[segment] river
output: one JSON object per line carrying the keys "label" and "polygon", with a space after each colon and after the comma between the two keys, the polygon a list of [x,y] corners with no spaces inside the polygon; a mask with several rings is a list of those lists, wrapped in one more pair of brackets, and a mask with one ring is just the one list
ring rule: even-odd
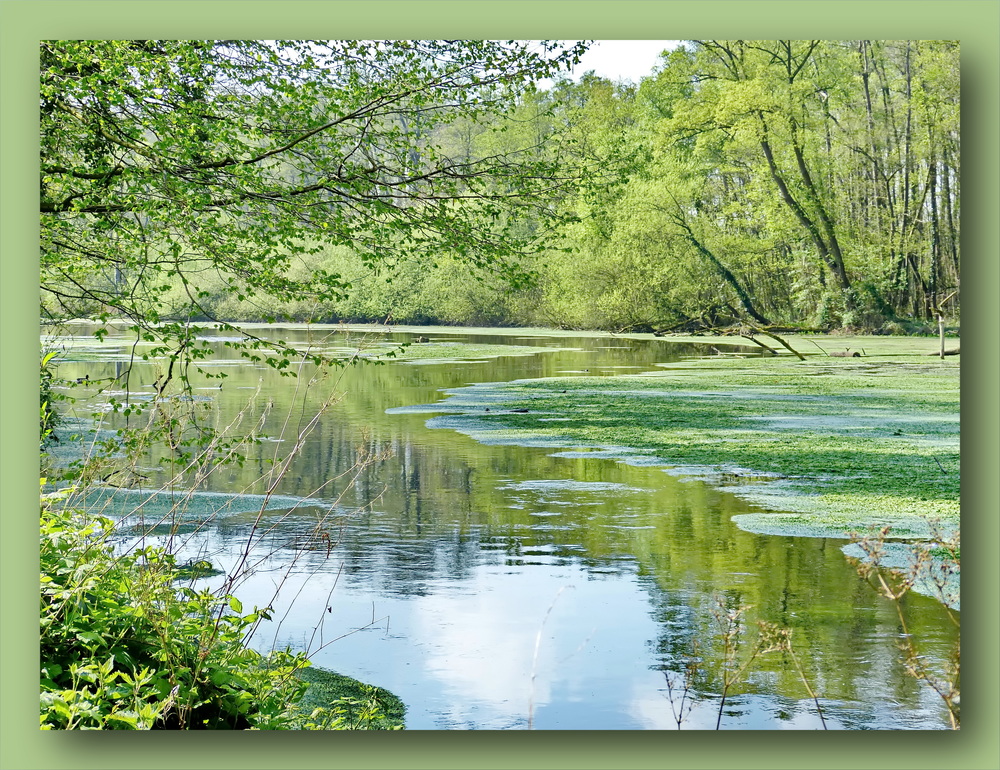
{"label": "river", "polygon": [[[757,618],[791,629],[794,649],[830,729],[941,729],[948,723],[935,693],[906,674],[898,648],[901,626],[895,608],[862,582],[842,551],[846,539],[759,535],[740,530],[730,519],[760,510],[732,493],[651,463],[628,462],[561,447],[479,442],[428,407],[469,384],[580,374],[611,376],[652,370],[656,364],[705,352],[697,346],[612,336],[453,329],[372,333],[303,326],[253,330],[331,351],[410,340],[451,358],[428,356],[347,367],[309,383],[310,366],[294,379],[233,357],[223,333],[205,332],[216,353],[204,370],[228,375],[222,382],[194,375],[196,402],[220,428],[243,414],[243,426],[260,419],[266,438],[247,450],[243,466],[219,465],[174,517],[174,532],[147,529],[172,498],[138,489],[114,497],[124,513],[139,508],[148,541],[170,544],[184,558],[206,558],[224,570],[238,563],[249,541],[250,566],[235,591],[246,606],[273,606],[274,617],[252,640],[262,650],[275,645],[310,650],[313,663],[385,688],[405,701],[407,729],[677,729],[679,710],[683,729],[791,729],[821,729],[817,707],[788,654],[768,653],[734,676],[748,649],[745,643],[728,669],[717,616],[746,605],[744,639],[755,636]],[[88,377],[73,408],[80,420],[110,397],[91,383],[122,373],[132,353],[120,340],[94,345],[82,326],[62,354],[60,377]],[[958,635],[938,601],[911,593],[902,604],[908,627],[920,629],[922,650],[933,659],[944,659]],[[276,476],[270,461],[288,451],[325,399],[337,399],[314,423],[264,511],[257,497]],[[158,362],[133,362],[129,400],[149,400]],[[734,678],[721,711],[719,699],[727,678]],[[221,586],[222,576],[198,581],[211,587]],[[158,477],[151,457],[143,475]]]}

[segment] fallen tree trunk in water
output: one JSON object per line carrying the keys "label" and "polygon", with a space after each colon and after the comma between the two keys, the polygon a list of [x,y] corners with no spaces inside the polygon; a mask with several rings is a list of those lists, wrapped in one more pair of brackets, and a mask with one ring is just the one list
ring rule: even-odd
{"label": "fallen tree trunk in water", "polygon": [[739,335],[749,340],[764,349],[768,351],[773,355],[778,355],[778,351],[770,347],[756,339],[750,334],[743,334]]}
{"label": "fallen tree trunk in water", "polygon": [[[790,352],[797,356],[800,360],[805,361],[804,356],[796,350],[791,347],[786,341],[773,332],[757,327],[749,326],[750,336],[745,333],[741,333],[741,336],[745,336],[752,340],[752,333],[762,334],[766,335],[774,339]],[[763,344],[754,340],[758,344]]]}

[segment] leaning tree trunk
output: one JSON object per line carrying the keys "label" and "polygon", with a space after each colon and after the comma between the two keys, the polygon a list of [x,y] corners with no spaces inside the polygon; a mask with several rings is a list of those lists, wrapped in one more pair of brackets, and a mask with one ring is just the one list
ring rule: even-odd
{"label": "leaning tree trunk", "polygon": [[770,321],[755,308],[749,294],[732,272],[708,249],[696,238],[690,227],[680,214],[674,214],[674,220],[683,231],[685,239],[695,247],[697,251],[709,261],[720,275],[734,290],[747,314],[760,323],[766,325],[771,325]]}
{"label": "leaning tree trunk", "polygon": [[[850,289],[850,283],[844,267],[838,243],[833,250],[816,221],[809,215],[801,204],[792,194],[775,162],[769,138],[768,127],[762,112],[758,114],[762,129],[760,144],[766,160],[770,174],[783,200],[809,234],[823,263],[830,269],[837,281],[838,286],[842,289]],[[832,231],[832,223],[826,228]]]}

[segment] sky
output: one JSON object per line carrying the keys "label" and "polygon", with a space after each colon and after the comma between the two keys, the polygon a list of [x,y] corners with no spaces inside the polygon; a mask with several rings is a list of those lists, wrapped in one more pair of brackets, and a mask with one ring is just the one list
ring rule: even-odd
{"label": "sky", "polygon": [[577,79],[584,73],[593,69],[597,75],[613,80],[630,80],[637,85],[643,76],[649,75],[657,62],[660,54],[664,49],[671,49],[679,45],[680,41],[660,40],[606,40],[595,42],[588,50],[572,73],[573,78]]}

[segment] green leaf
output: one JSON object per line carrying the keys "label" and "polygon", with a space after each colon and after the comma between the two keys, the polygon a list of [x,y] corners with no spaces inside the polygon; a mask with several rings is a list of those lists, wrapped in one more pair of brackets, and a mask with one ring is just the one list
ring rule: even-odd
{"label": "green leaf", "polygon": [[102,645],[104,641],[100,635],[94,632],[86,631],[79,631],[76,636],[79,640],[90,646],[95,646]]}
{"label": "green leaf", "polygon": [[122,711],[118,711],[108,715],[106,719],[109,724],[117,723],[119,725],[124,725],[129,728],[134,729],[139,729],[137,716],[131,713]]}

